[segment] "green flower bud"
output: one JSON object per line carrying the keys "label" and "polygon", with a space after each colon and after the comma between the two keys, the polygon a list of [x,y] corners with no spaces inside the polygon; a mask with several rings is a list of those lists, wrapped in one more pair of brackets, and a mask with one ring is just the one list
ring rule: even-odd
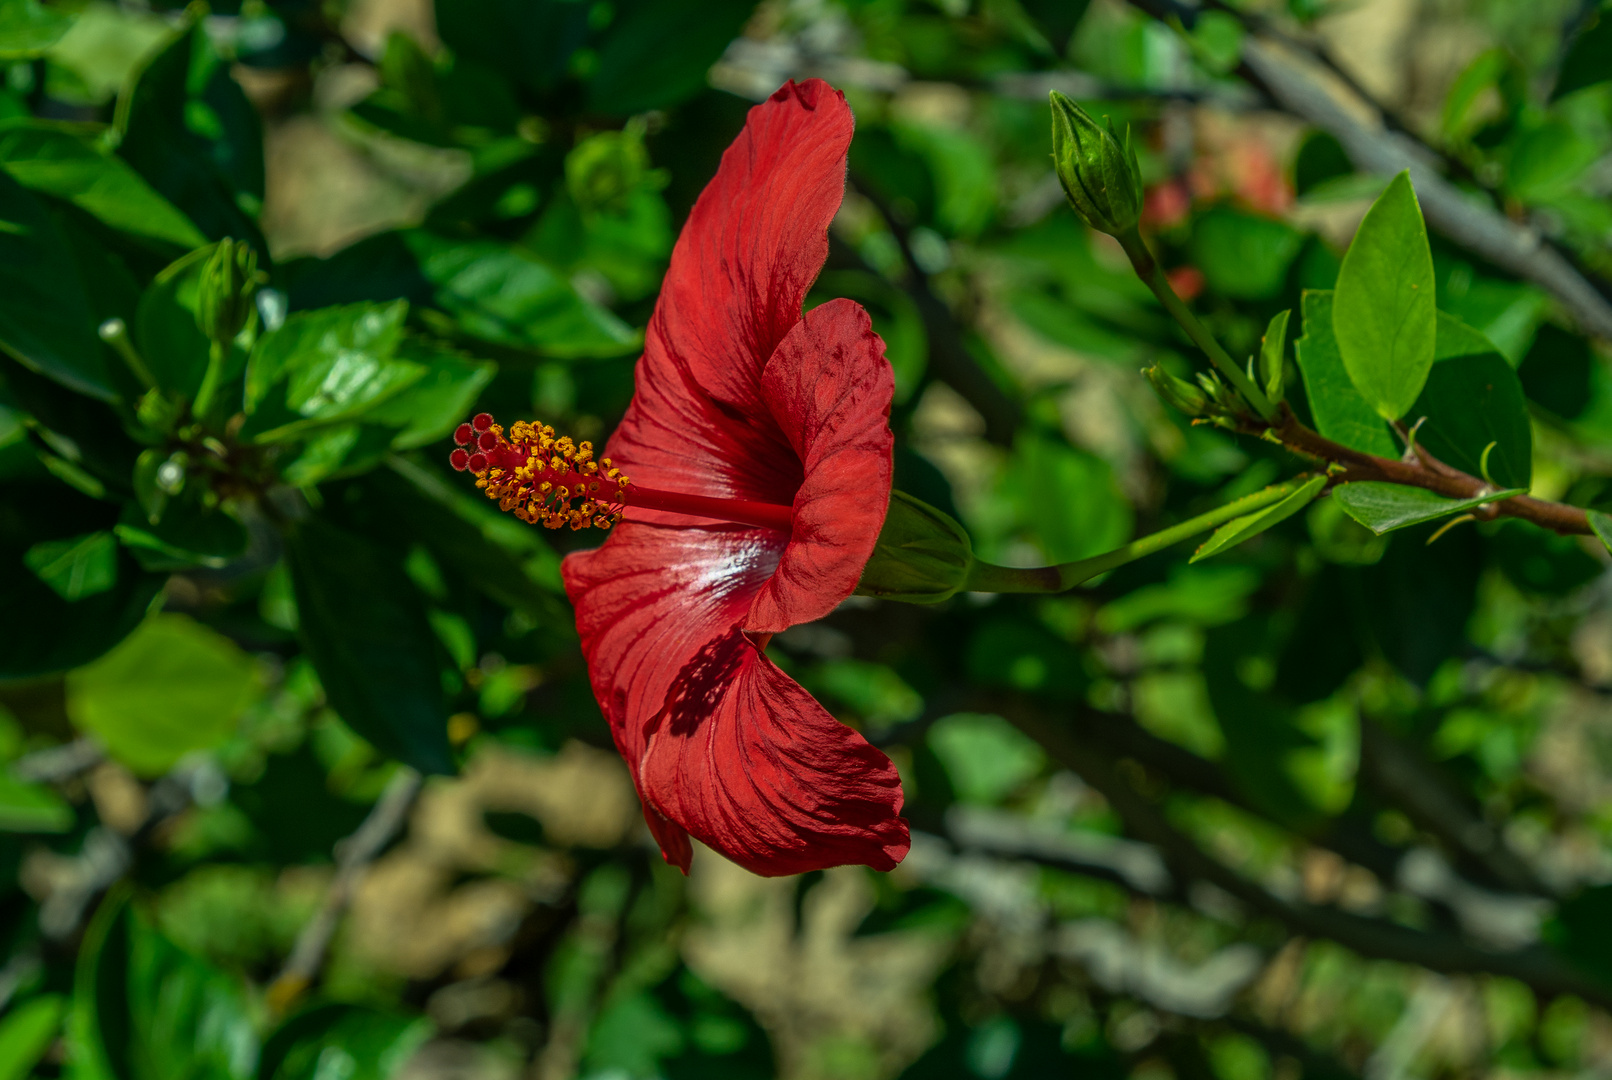
{"label": "green flower bud", "polygon": [[1073,208],[1091,228],[1116,236],[1127,232],[1137,224],[1143,204],[1143,194],[1138,161],[1127,130],[1122,144],[1107,117],[1102,127],[1076,103],[1058,91],[1051,91],[1053,155],[1057,175]]}
{"label": "green flower bud", "polygon": [[899,490],[892,490],[887,518],[855,592],[859,594],[912,603],[938,603],[951,597],[964,586],[974,562],[970,539],[965,529],[949,515]]}
{"label": "green flower bud", "polygon": [[1200,388],[1167,372],[1156,364],[1144,370],[1144,374],[1162,400],[1188,416],[1201,416],[1209,408],[1209,398]]}
{"label": "green flower bud", "polygon": [[262,280],[257,268],[257,256],[248,244],[226,238],[218,244],[202,270],[198,296],[197,325],[210,340],[224,343],[232,341],[255,315],[254,296]]}

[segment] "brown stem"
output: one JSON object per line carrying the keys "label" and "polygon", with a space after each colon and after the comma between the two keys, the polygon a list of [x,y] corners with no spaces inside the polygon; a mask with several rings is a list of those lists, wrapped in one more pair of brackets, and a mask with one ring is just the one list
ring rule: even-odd
{"label": "brown stem", "polygon": [[[1356,450],[1326,438],[1299,422],[1285,403],[1276,422],[1268,429],[1289,449],[1312,458],[1345,466],[1338,482],[1376,480],[1423,488],[1453,498],[1472,498],[1493,489],[1484,480],[1456,470],[1430,457],[1425,457],[1426,464],[1390,459]],[[1529,496],[1517,496],[1492,504],[1497,514],[1516,517],[1562,534],[1592,534],[1586,514],[1582,509]],[[1250,433],[1266,430],[1253,428]]]}

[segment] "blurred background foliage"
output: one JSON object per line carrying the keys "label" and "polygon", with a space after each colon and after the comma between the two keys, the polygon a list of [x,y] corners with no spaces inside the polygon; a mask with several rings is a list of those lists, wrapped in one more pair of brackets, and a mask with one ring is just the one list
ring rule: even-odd
{"label": "blurred background foliage", "polygon": [[[1060,89],[1136,132],[1148,189],[1145,223],[1176,285],[1236,356],[1251,352],[1272,315],[1335,283],[1341,251],[1383,183],[1383,146],[1443,174],[1479,219],[1524,230],[1535,254],[1498,262],[1469,231],[1432,224],[1439,307],[1486,333],[1519,374],[1533,422],[1533,492],[1588,507],[1612,505],[1612,364],[1603,315],[1612,283],[1612,9],[1587,0],[763,0],[250,0],[184,9],[158,0],[0,0],[0,1073],[100,1080],[440,1077],[1271,1080],[1604,1074],[1612,1062],[1612,594],[1605,552],[1513,522],[1371,536],[1327,500],[1210,563],[1156,556],[1060,598],[960,597],[933,610],[863,601],[777,637],[770,655],[899,763],[915,840],[904,866],[763,881],[703,852],[686,880],[659,859],[591,695],[557,574],[561,554],[598,536],[541,533],[496,513],[445,468],[448,431],[478,407],[603,441],[630,398],[632,366],[677,229],[752,104],[788,78],[824,77],[846,92],[859,121],[829,265],[808,303],[849,295],[870,309],[895,369],[898,486],[962,517],[983,557],[1014,565],[1082,558],[1271,482],[1293,465],[1278,448],[1187,423],[1157,402],[1138,369],[1201,363],[1112,244],[1069,213],[1049,163],[1047,90]],[[208,291],[232,266],[252,301],[221,313]]]}

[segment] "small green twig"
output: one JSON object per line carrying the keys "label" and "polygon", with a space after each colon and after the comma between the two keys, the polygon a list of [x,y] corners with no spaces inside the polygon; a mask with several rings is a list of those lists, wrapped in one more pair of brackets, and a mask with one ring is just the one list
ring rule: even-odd
{"label": "small green twig", "polygon": [[1176,293],[1137,229],[1133,227],[1130,231],[1117,237],[1139,277],[1148,286],[1168,312],[1244,399],[1251,405],[1263,420],[1275,421],[1276,411],[1263,393],[1194,315]]}

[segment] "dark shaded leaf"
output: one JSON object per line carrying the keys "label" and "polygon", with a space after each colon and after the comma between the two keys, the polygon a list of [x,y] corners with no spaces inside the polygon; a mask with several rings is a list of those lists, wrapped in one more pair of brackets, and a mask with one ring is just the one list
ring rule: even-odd
{"label": "dark shaded leaf", "polygon": [[447,713],[442,697],[438,648],[416,591],[396,559],[353,534],[314,517],[297,524],[285,538],[304,643],[332,706],[348,725],[383,752],[427,773],[449,773],[453,766],[446,735]]}
{"label": "dark shaded leaf", "polygon": [[620,5],[617,16],[598,44],[598,66],[590,87],[590,104],[599,111],[615,115],[626,115],[671,105],[703,89],[708,71],[743,27],[755,7],[755,0],[639,0]]}
{"label": "dark shaded leaf", "polygon": [[1601,10],[1594,12],[1574,40],[1558,72],[1556,83],[1550,96],[1553,100],[1587,87],[1612,79],[1612,13],[1604,5]]}
{"label": "dark shaded leaf", "polygon": [[0,307],[0,346],[30,368],[80,393],[111,401],[118,395],[106,369],[103,347],[96,335],[96,323],[65,236],[40,202],[6,172],[0,175],[0,293],[6,300]]}
{"label": "dark shaded leaf", "polygon": [[118,153],[160,194],[185,213],[206,237],[246,239],[261,254],[268,250],[255,221],[264,193],[262,134],[256,112],[209,41],[199,21],[188,24],[166,47],[154,54],[131,87],[120,96],[117,113]]}
{"label": "dark shaded leaf", "polygon": [[1412,422],[1424,416],[1428,418],[1418,431],[1416,440],[1440,461],[1476,477],[1482,474],[1486,448],[1494,444],[1487,457],[1488,475],[1495,484],[1510,488],[1527,488],[1532,476],[1532,430],[1521,383],[1516,372],[1482,335],[1440,312],[1438,322],[1438,355],[1425,385],[1406,418]]}

